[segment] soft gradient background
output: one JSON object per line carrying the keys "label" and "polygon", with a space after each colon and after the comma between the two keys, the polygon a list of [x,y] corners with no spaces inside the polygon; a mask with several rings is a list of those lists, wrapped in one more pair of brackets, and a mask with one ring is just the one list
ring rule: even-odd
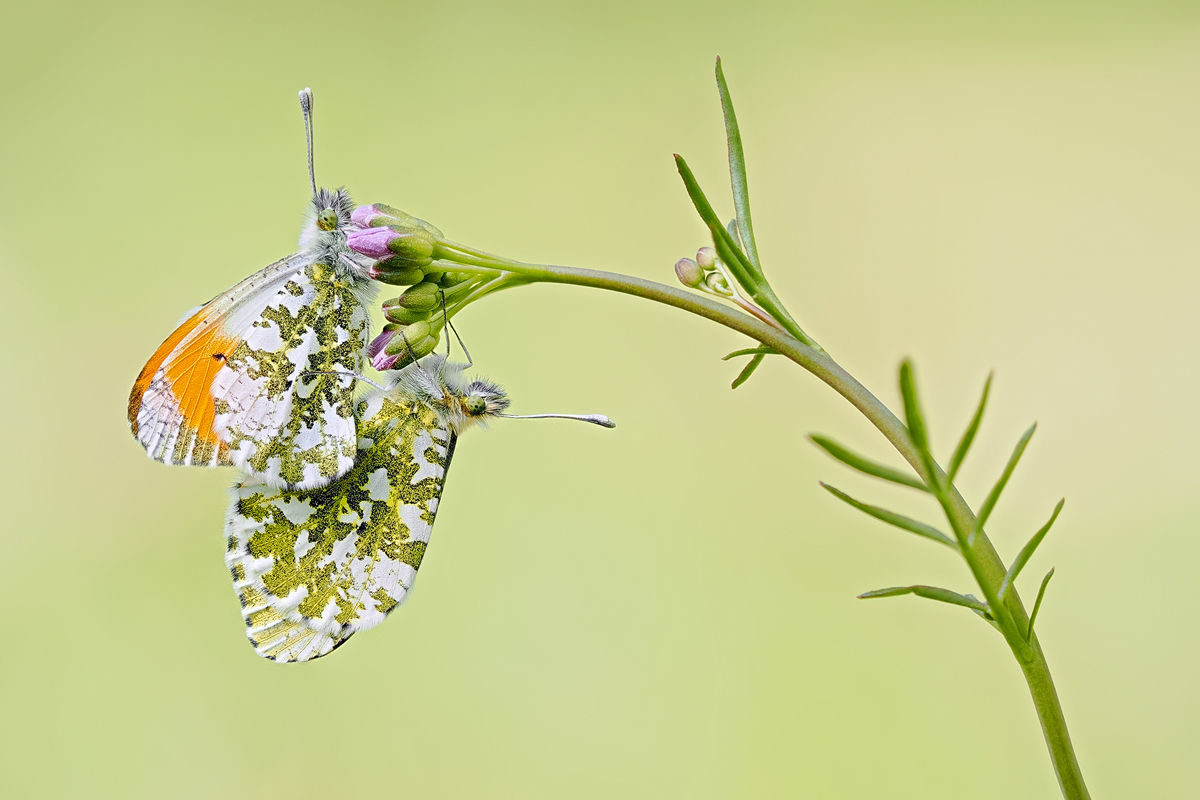
{"label": "soft gradient background", "polygon": [[1056,798],[1057,789],[1021,675],[999,636],[963,610],[914,600],[855,601],[860,591],[914,581],[973,589],[950,553],[860,516],[819,490],[818,479],[933,520],[932,505],[851,474],[804,441],[815,430],[891,461],[884,440],[824,385],[783,361],[768,362],[745,388],[728,391],[738,367],[717,358],[747,342],[697,318],[631,298],[566,287],[536,287],[495,297],[463,314],[460,326],[481,371],[506,383],[519,411],[604,411],[621,423],[615,432],[556,422],[504,422],[461,443],[415,599],[383,626],[322,661],[287,668],[257,659],[247,644],[223,560],[222,523],[231,471],[167,469],[146,459],[125,428],[130,382],[182,312],[292,250],[308,194],[297,89],[316,90],[318,180],[429,218],[453,238],[514,257],[612,269],[668,281],[672,263],[705,242],[669,157],[683,152],[725,215],[730,213],[712,57],[723,55],[746,139],[757,232],[769,274],[800,320],[849,369],[893,405],[898,360],[914,356],[942,454],[948,453],[990,368],[998,370],[992,410],[962,482],[977,503],[1030,420],[1042,425],[990,528],[1008,558],[1066,494],[1066,511],[1021,583],[1027,596],[1050,565],[1059,569],[1038,622],[1085,773],[1096,797],[1193,798],[1200,778],[1197,610],[1200,189],[1200,11],[1194,3],[739,3],[666,4],[4,3],[0,33],[0,341],[4,342],[0,552],[0,795],[17,798],[641,797]]}

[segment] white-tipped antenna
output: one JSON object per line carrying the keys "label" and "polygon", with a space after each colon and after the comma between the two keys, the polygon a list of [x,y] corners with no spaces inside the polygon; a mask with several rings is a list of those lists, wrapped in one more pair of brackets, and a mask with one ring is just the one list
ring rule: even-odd
{"label": "white-tipped antenna", "polygon": [[317,196],[317,190],[315,178],[313,151],[313,93],[310,87],[299,91],[299,97],[305,123],[307,147],[308,170],[314,200]]}
{"label": "white-tipped antenna", "polygon": [[577,420],[594,424],[611,429],[616,427],[616,423],[605,415],[595,414],[587,415],[553,414],[514,415],[504,414],[496,414],[497,417],[520,419],[532,419],[555,418]]}

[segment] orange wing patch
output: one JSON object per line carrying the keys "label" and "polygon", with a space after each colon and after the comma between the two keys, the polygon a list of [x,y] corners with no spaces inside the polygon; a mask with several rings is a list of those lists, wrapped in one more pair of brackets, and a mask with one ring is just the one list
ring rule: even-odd
{"label": "orange wing patch", "polygon": [[[156,459],[168,463],[212,463],[215,455],[218,463],[228,463],[227,448],[214,431],[215,405],[211,390],[213,381],[227,358],[242,340],[239,336],[226,333],[221,326],[219,313],[209,320],[210,309],[207,305],[178,327],[159,347],[138,376],[130,395],[128,417],[131,430]],[[147,420],[142,413],[144,405],[152,415]],[[151,423],[149,431],[145,429],[147,421]]]}

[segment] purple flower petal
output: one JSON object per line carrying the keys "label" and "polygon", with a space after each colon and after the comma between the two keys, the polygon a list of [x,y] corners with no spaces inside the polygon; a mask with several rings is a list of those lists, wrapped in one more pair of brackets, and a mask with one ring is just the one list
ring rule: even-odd
{"label": "purple flower petal", "polygon": [[368,345],[366,349],[366,353],[367,357],[373,360],[379,355],[395,336],[396,330],[385,330],[372,340]]}
{"label": "purple flower petal", "polygon": [[380,214],[374,205],[358,206],[352,213],[351,218],[353,222],[362,228],[369,228],[371,220]]}
{"label": "purple flower petal", "polygon": [[394,355],[390,355],[380,352],[372,360],[372,365],[374,369],[381,372],[391,370],[395,364],[407,355],[406,353]]}
{"label": "purple flower petal", "polygon": [[366,256],[377,259],[388,258],[394,254],[388,249],[388,244],[394,239],[399,237],[398,233],[386,227],[378,227],[350,232],[347,237],[347,245],[352,249]]}

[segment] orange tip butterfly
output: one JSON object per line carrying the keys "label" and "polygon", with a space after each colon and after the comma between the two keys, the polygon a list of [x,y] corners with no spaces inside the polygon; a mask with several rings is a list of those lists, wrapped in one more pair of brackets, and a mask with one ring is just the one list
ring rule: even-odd
{"label": "orange tip butterfly", "polygon": [[345,190],[317,189],[313,168],[312,93],[308,88],[299,93],[305,121],[312,200],[298,251],[254,274],[189,314],[155,352],[137,378],[129,398],[128,419],[131,430],[151,458],[169,465],[238,466],[252,479],[274,488],[311,489],[324,485],[351,470],[358,451],[353,395],[369,335],[368,307],[377,287],[366,271],[371,261],[346,247],[347,234],[359,228],[351,219],[352,201]]}

